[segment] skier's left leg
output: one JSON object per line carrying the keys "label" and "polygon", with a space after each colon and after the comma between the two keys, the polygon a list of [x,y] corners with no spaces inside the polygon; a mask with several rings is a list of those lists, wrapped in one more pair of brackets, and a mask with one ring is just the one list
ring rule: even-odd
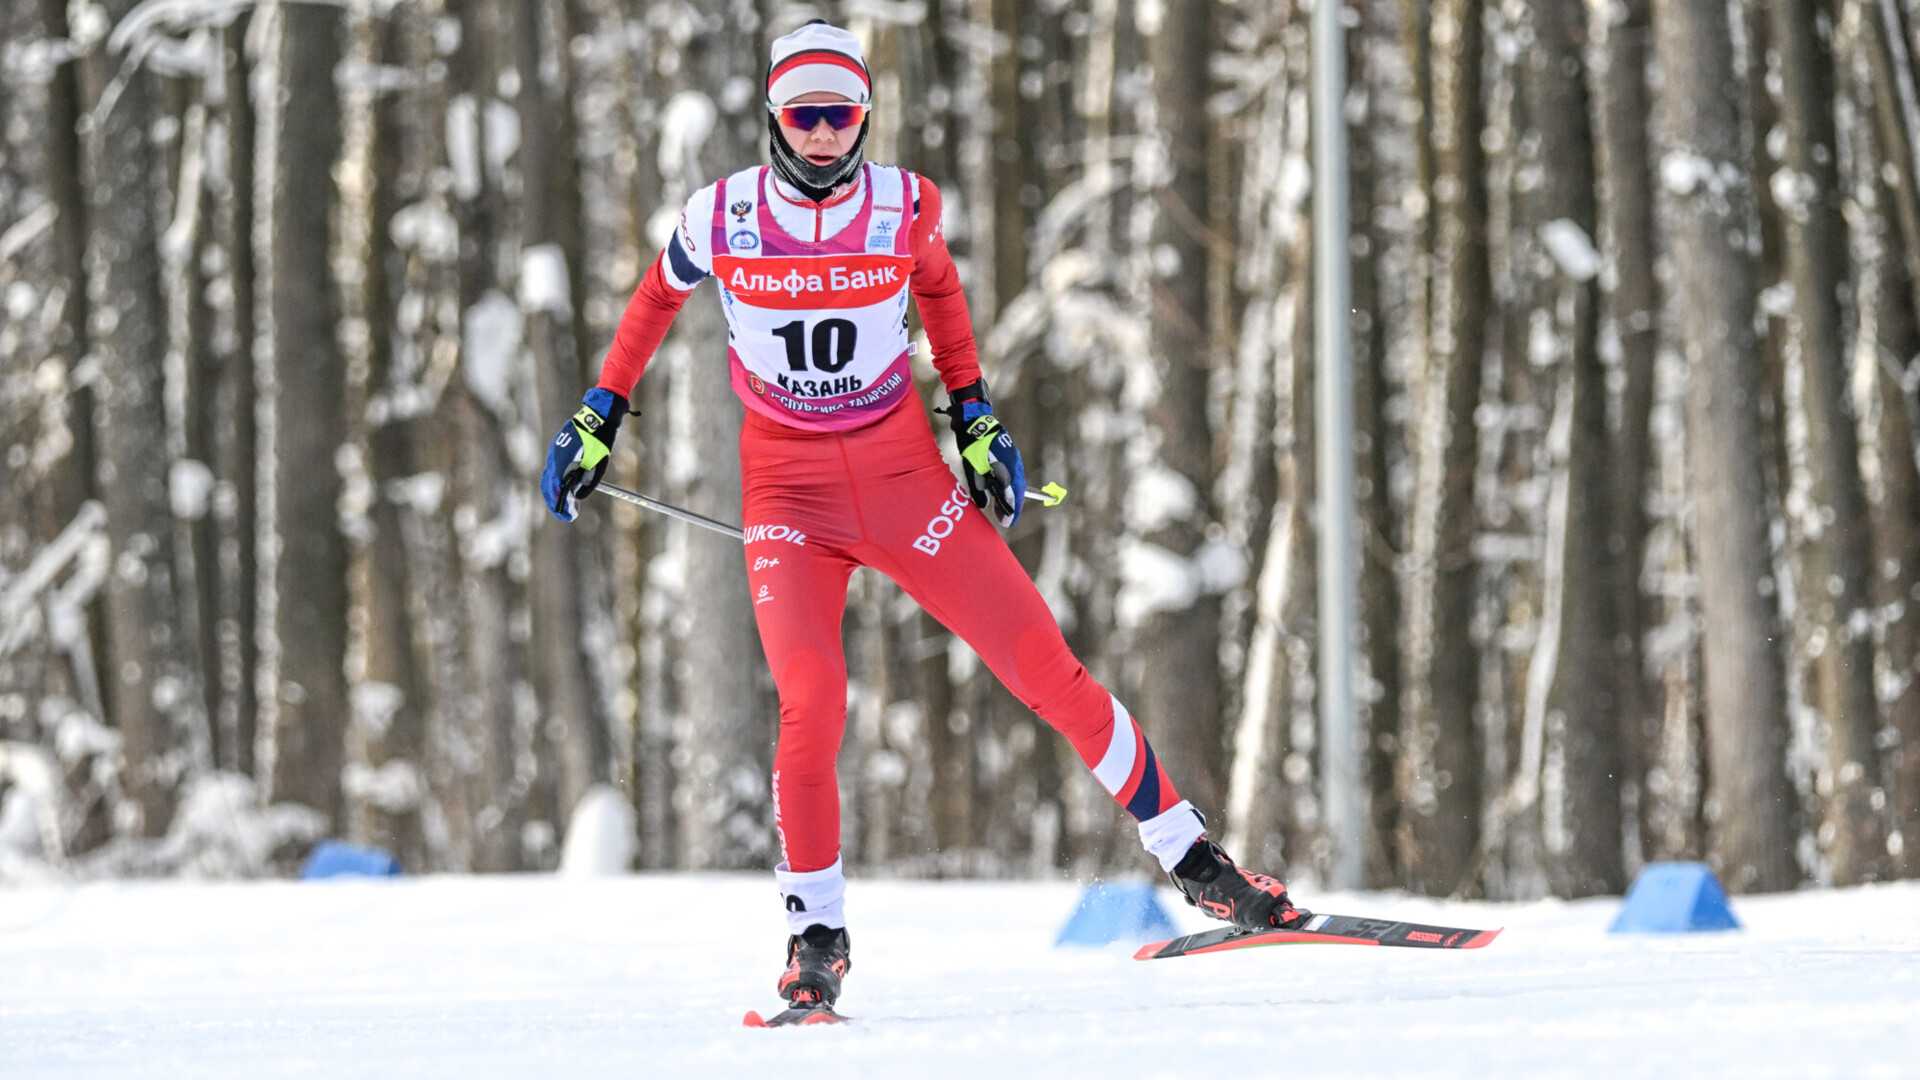
{"label": "skier's left leg", "polygon": [[854,508],[863,541],[849,551],[856,559],[889,575],[937,619],[968,643],[1011,692],[1069,740],[1087,768],[1137,822],[1142,841],[1188,900],[1213,916],[1248,928],[1296,924],[1304,915],[1291,905],[1284,885],[1270,877],[1241,870],[1205,834],[1205,822],[1197,810],[1180,797],[1140,725],[1073,655],[1044,599],[988,518],[976,509],[941,457],[920,410],[905,409],[846,442],[864,467],[855,480]]}
{"label": "skier's left leg", "polygon": [[1308,915],[1292,905],[1284,884],[1269,876],[1240,869],[1218,845],[1206,837],[1202,814],[1179,796],[1140,725],[1072,654],[1042,596],[993,526],[943,467],[889,482],[887,499],[863,499],[868,537],[885,536],[878,548],[862,546],[855,555],[891,576],[940,621],[968,643],[1010,691],[1069,739],[1086,766],[1138,823],[1143,846],[1155,856],[1188,901],[1214,917],[1250,929],[1299,925]]}
{"label": "skier's left leg", "polygon": [[1093,679],[1068,647],[1048,606],[1013,554],[936,456],[933,465],[862,490],[861,504],[868,543],[854,552],[862,561],[889,575],[933,616],[969,644],[1009,691],[1068,739],[1087,768],[1138,824],[1143,844],[1170,872],[1204,833],[1204,821],[1196,808],[1181,798],[1140,725],[1105,687]]}

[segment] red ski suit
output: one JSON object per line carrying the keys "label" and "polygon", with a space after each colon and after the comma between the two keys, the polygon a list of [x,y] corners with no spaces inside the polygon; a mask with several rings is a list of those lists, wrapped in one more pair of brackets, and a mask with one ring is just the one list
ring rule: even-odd
{"label": "red ski suit", "polygon": [[[1066,737],[1115,798],[1143,823],[1171,821],[1180,850],[1199,832],[1198,815],[1170,814],[1184,806],[1134,720],[1071,653],[1042,597],[988,519],[976,509],[942,457],[910,379],[850,380],[856,394],[805,399],[783,392],[790,384],[780,353],[755,367],[745,340],[755,312],[736,320],[737,307],[757,302],[752,288],[798,268],[846,282],[849,266],[872,266],[876,257],[911,262],[907,285],[920,310],[940,376],[950,391],[980,379],[967,305],[941,230],[940,192],[926,179],[869,164],[856,183],[824,204],[808,203],[752,169],[704,189],[690,200],[675,235],[634,294],[603,367],[599,385],[627,397],[684,300],[704,276],[716,275],[730,319],[730,367],[747,411],[740,441],[746,564],[760,639],[778,690],[781,716],[773,776],[775,811],[787,870],[801,874],[833,867],[838,860],[840,831],[835,761],[845,725],[847,684],[841,621],[849,578],[859,565],[882,571],[971,647],[1010,691]],[[779,309],[768,324],[797,313],[792,289],[761,292],[757,301]],[[898,211],[905,237],[869,223],[873,213]],[[791,323],[773,330],[804,344],[804,325]],[[868,366],[905,364],[887,346]],[[793,357],[793,372],[803,371],[804,354]],[[831,394],[845,385],[814,383]],[[892,197],[900,208],[872,205]]]}

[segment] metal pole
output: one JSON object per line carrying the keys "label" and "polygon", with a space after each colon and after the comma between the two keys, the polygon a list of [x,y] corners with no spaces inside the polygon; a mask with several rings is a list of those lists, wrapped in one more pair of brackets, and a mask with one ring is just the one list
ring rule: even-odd
{"label": "metal pole", "polygon": [[[593,490],[603,492],[613,497],[743,542],[746,534],[740,528],[649,497],[602,480]],[[1067,497],[1067,489],[1056,483],[1049,482],[1026,492],[1026,500],[1039,502],[1046,507],[1060,506]]]}
{"label": "metal pole", "polygon": [[1353,694],[1356,591],[1354,528],[1353,418],[1350,324],[1351,290],[1348,144],[1344,109],[1347,87],[1345,31],[1341,23],[1343,0],[1316,0],[1312,26],[1313,93],[1315,310],[1318,491],[1320,522],[1319,570],[1321,746],[1325,816],[1332,845],[1331,887],[1349,889],[1364,885],[1368,793],[1361,768],[1362,739]]}
{"label": "metal pole", "polygon": [[595,489],[622,500],[661,513],[678,520],[728,536],[737,541],[744,541],[744,532],[739,528],[651,498],[603,481]]}

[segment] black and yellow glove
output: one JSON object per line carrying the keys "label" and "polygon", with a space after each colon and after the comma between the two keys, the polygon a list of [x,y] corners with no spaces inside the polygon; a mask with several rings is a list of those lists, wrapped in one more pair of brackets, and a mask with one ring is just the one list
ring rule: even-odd
{"label": "black and yellow glove", "polygon": [[991,497],[995,517],[1003,528],[1016,524],[1026,500],[1027,481],[1021,456],[1010,435],[999,422],[987,397],[984,379],[951,391],[947,413],[960,450],[963,477],[977,507],[985,510]]}
{"label": "black and yellow glove", "polygon": [[599,483],[606,470],[611,449],[622,421],[629,411],[627,399],[604,388],[593,388],[586,393],[581,407],[553,438],[541,480],[543,499],[548,509],[563,522],[572,522],[578,515],[578,501],[591,493]]}

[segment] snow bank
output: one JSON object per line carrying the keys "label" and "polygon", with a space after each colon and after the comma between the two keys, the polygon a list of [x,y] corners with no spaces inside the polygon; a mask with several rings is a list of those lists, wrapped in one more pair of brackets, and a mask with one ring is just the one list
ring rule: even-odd
{"label": "snow bank", "polygon": [[636,852],[636,819],[631,803],[617,789],[604,784],[591,787],[577,805],[568,824],[559,869],[561,875],[574,877],[624,874],[632,865]]}
{"label": "snow bank", "polygon": [[58,817],[63,793],[59,765],[46,750],[25,742],[0,742],[0,788],[5,794],[0,800],[0,882],[21,875],[25,862],[57,859],[61,856]]}
{"label": "snow bank", "polygon": [[190,779],[169,829],[155,856],[161,863],[216,877],[257,875],[266,872],[281,849],[304,844],[323,836],[327,823],[322,813],[290,802],[261,807],[255,782],[241,774],[218,772]]}
{"label": "snow bank", "polygon": [[[1913,1017],[1920,1012],[1920,883],[1733,899],[1746,931],[1712,935],[1608,936],[1618,899],[1526,904],[1460,903],[1390,894],[1294,890],[1312,908],[1507,930],[1491,947],[1473,952],[1290,946],[1178,960],[1134,962],[1128,949],[1053,949],[1052,938],[1076,906],[1079,883],[850,881],[846,903],[856,958],[841,1005],[858,1027],[771,1033],[741,1029],[742,1012],[771,1007],[788,928],[770,874],[653,874],[588,878],[518,875],[301,883],[107,883],[75,889],[29,887],[0,892],[0,1038],[6,1075],[185,1077],[351,1076],[632,1078],[802,1075],[1099,1078],[1189,1075],[1202,1045],[1252,1077],[1900,1076],[1913,1073]],[[1162,903],[1183,931],[1203,928],[1205,920],[1160,884]]]}

